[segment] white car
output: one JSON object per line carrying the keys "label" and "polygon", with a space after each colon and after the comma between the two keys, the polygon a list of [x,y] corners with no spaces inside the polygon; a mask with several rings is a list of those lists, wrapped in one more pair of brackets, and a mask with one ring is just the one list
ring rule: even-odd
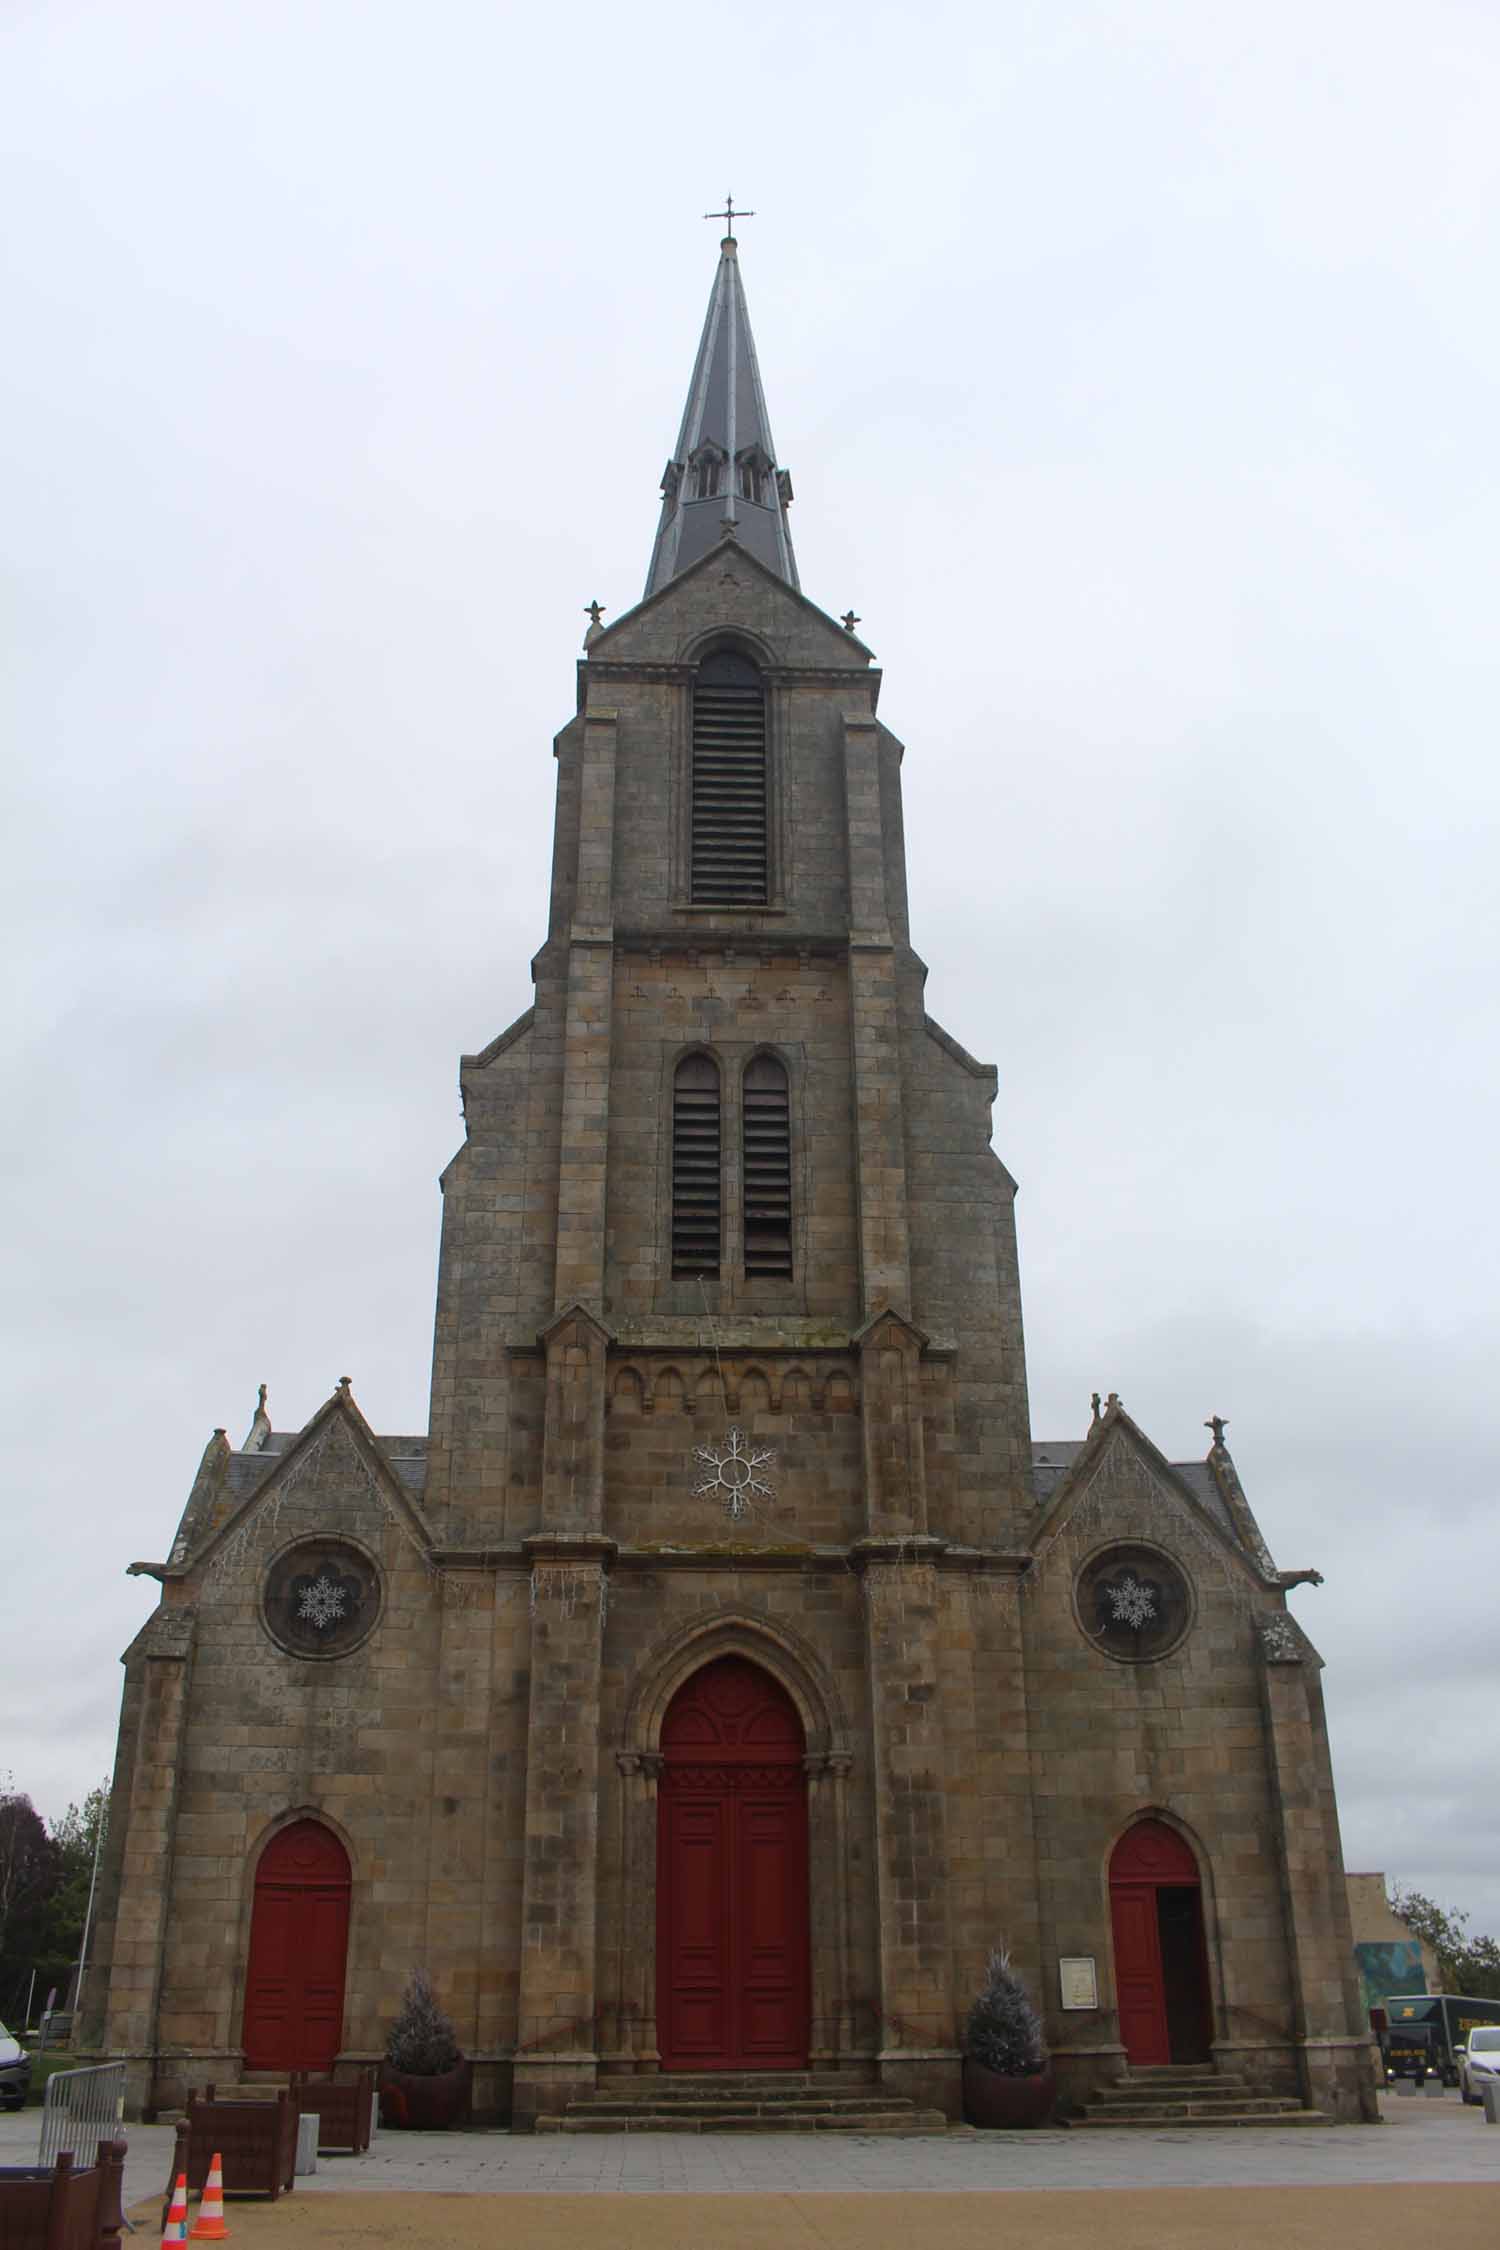
{"label": "white car", "polygon": [[1485,2080],[1500,2080],[1500,2025],[1477,2027],[1471,2030],[1463,2047],[1459,2049],[1457,2058],[1461,2098],[1464,2104],[1475,2105],[1481,2100],[1480,2084]]}
{"label": "white car", "polygon": [[25,2104],[31,2075],[31,2060],[19,2043],[0,2021],[0,2102],[8,2109],[18,2110]]}

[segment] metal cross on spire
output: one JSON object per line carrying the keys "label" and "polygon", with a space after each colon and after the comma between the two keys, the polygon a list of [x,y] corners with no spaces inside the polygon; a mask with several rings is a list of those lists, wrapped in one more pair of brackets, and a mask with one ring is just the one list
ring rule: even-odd
{"label": "metal cross on spire", "polygon": [[733,235],[735,218],[756,215],[753,210],[736,213],[731,194],[726,194],[726,205],[724,210],[702,215],[706,219],[722,219],[726,221],[726,230],[729,236]]}

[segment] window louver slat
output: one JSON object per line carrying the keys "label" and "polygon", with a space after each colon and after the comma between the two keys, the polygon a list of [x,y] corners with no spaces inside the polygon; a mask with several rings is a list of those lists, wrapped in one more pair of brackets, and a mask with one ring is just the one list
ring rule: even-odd
{"label": "window louver slat", "polygon": [[[706,661],[693,696],[692,788],[692,899],[697,904],[756,905],[767,902],[766,736],[764,688],[750,663],[727,655]],[[728,679],[711,676],[716,672],[736,675]]]}
{"label": "window louver slat", "polygon": [[742,1137],[744,1197],[744,1260],[746,1275],[789,1278],[792,1272],[790,1124],[788,1084],[784,1068],[771,1057],[761,1056],[749,1065],[743,1083]]}
{"label": "window louver slat", "polygon": [[715,1066],[705,1055],[688,1056],[678,1068],[674,1082],[672,1164],[672,1270],[674,1274],[719,1274],[721,1253],[720,1173],[721,1137],[719,1077]]}

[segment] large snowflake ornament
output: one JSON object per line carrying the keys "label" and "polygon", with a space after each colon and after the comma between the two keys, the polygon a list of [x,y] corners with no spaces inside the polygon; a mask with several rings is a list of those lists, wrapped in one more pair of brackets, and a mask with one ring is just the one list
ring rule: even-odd
{"label": "large snowflake ornament", "polygon": [[694,1489],[694,1497],[721,1498],[727,1514],[736,1521],[749,1512],[752,1499],[774,1497],[774,1486],[759,1473],[774,1463],[775,1449],[755,1449],[748,1445],[739,1427],[730,1427],[721,1448],[703,1444],[693,1450],[702,1472]]}
{"label": "large snowflake ornament", "polygon": [[346,1597],[344,1588],[330,1579],[326,1572],[303,1587],[297,1611],[298,1617],[309,1622],[320,1632],[346,1616]]}
{"label": "large snowflake ornament", "polygon": [[1107,1585],[1104,1590],[1109,1606],[1112,1620],[1138,1631],[1158,1616],[1154,1589],[1141,1582],[1128,1572],[1124,1577]]}

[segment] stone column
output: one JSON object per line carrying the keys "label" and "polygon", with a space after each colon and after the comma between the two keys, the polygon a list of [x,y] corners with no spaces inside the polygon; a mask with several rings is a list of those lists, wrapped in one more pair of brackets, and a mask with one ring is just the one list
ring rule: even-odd
{"label": "stone column", "polygon": [[570,1306],[541,1335],[548,1363],[543,1450],[543,1523],[551,1529],[572,1532],[598,1531],[603,1522],[603,1474],[607,1351],[612,1335],[584,1307]]}
{"label": "stone column", "polygon": [[895,1313],[877,1314],[853,1340],[860,1354],[863,1467],[867,1527],[873,1536],[900,1539],[921,1538],[927,1531],[925,1398],[921,1362],[923,1336]]}
{"label": "stone column", "polygon": [[1298,2067],[1304,2102],[1338,2122],[1379,2121],[1370,2038],[1359,2022],[1351,1930],[1327,1741],[1312,1651],[1285,1610],[1266,1613],[1258,1620],[1273,1806],[1277,1822],[1283,1911],[1293,1998]]}
{"label": "stone column", "polygon": [[602,1306],[605,1246],[605,1216],[613,972],[612,885],[615,776],[616,713],[592,710],[585,717],[581,775],[578,868],[573,921],[569,931],[554,1302],[559,1308],[575,1300]]}
{"label": "stone column", "polygon": [[848,1940],[849,1919],[846,1800],[846,1783],[853,1755],[846,1751],[810,1752],[803,1761],[808,1783],[808,1825],[810,1868],[827,1871],[829,1880],[813,1880],[810,1917],[812,2030],[810,2059],[813,2067],[837,2063],[851,2046]]}
{"label": "stone column", "polygon": [[615,1544],[593,1533],[542,1533],[523,1543],[532,1565],[532,1619],[518,2033],[513,2076],[513,2124],[524,2129],[542,2112],[560,2112],[574,2093],[593,2087],[596,2077],[596,1926],[600,1689],[608,1566]]}
{"label": "stone column", "polygon": [[881,2029],[878,2053],[881,2083],[922,2105],[960,2114],[959,2066],[952,1989],[944,1730],[938,1691],[939,1586],[932,1540],[880,1541],[872,1538],[857,1543],[853,1559],[863,1570],[872,1722]]}
{"label": "stone column", "polygon": [[104,2040],[107,2054],[126,2063],[126,2114],[134,2117],[154,2108],[162,2095],[157,2083],[160,1997],[169,1929],[177,1802],[187,1719],[187,1699],[195,1623],[192,1609],[164,1607],[148,1622],[130,1655],[141,1665],[141,1690],[120,1874]]}
{"label": "stone column", "polygon": [[619,1751],[616,1760],[622,1779],[620,1902],[621,1951],[618,2000],[622,2054],[630,2053],[637,2073],[654,2074],[660,2070],[656,2015],[656,1910],[657,1892],[658,1784],[665,1758],[660,1752]]}
{"label": "stone column", "polygon": [[896,950],[889,925],[879,767],[879,727],[871,715],[843,714],[850,911],[849,967],[857,1196],[863,1309],[869,1313],[884,1302],[906,1309],[910,1302],[910,1262]]}

